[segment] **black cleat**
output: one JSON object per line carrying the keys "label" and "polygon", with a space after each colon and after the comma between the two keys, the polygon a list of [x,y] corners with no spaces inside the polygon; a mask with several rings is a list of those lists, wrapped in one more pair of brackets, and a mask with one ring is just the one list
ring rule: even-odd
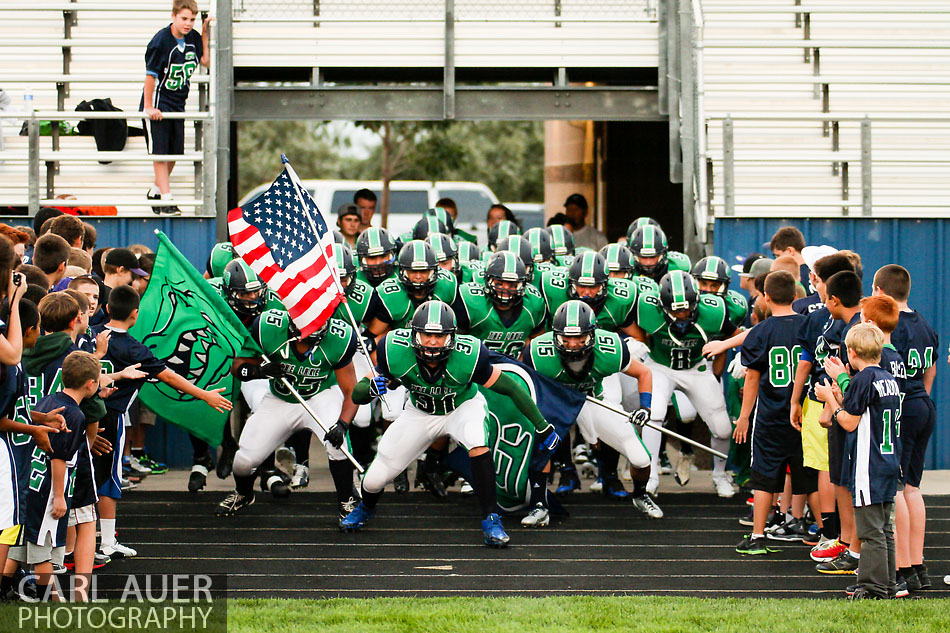
{"label": "black cleat", "polygon": [[440,474],[429,469],[423,460],[418,460],[414,484],[415,488],[422,488],[437,498],[445,498],[448,494],[444,483]]}
{"label": "black cleat", "polygon": [[276,499],[286,498],[291,494],[291,490],[289,478],[281,472],[274,470],[270,470],[261,475],[261,485],[262,491],[270,491],[271,495]]}
{"label": "black cleat", "polygon": [[188,490],[191,492],[197,492],[204,488],[206,484],[206,478],[213,463],[209,454],[207,454],[195,461],[190,474],[188,484]]}
{"label": "black cleat", "polygon": [[393,481],[393,485],[394,489],[397,494],[404,494],[410,491],[408,476],[408,469],[403,471],[398,475],[397,475]]}
{"label": "black cleat", "polygon": [[242,495],[236,491],[233,491],[219,504],[215,512],[216,516],[234,516],[243,508],[252,505],[255,500],[255,495],[252,491],[249,495]]}

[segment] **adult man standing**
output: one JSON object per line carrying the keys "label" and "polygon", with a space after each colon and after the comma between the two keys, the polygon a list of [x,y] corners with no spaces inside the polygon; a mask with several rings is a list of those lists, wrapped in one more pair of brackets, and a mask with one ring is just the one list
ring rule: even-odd
{"label": "adult man standing", "polygon": [[589,208],[586,198],[581,194],[575,193],[570,195],[564,203],[565,213],[570,220],[575,247],[586,247],[598,251],[608,244],[607,238],[598,230],[592,226],[586,224],[586,218]]}

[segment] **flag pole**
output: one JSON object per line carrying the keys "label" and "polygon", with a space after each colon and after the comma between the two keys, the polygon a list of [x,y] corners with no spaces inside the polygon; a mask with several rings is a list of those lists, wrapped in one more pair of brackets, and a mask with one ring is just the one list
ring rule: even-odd
{"label": "flag pole", "polygon": [[[651,421],[644,425],[670,436],[683,442],[710,453],[715,456],[728,460],[728,456],[703,444],[660,426],[655,424]],[[586,396],[587,401],[598,405],[620,415],[630,418],[633,415],[619,407],[590,396]]]}
{"label": "flag pole", "polygon": [[[375,366],[365,342],[360,334],[360,329],[348,304],[345,290],[342,286],[338,275],[331,272],[332,277],[337,288],[342,297],[342,303],[349,319],[350,323],[357,335],[357,340],[361,351],[366,358],[373,376],[378,377]],[[286,156],[281,153],[281,161],[288,171],[300,205],[315,235],[317,234],[317,229],[305,203],[298,184],[299,178]],[[323,249],[319,248],[320,256],[324,258],[331,271],[336,270],[336,262],[329,262]],[[393,413],[393,408],[384,394],[380,398],[388,411]]]}

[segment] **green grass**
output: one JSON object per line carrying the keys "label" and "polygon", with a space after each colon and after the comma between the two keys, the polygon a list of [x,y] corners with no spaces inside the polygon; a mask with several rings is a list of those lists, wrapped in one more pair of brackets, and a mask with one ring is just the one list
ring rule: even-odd
{"label": "green grass", "polygon": [[706,631],[729,633],[761,633],[765,631],[794,631],[804,633],[893,633],[897,631],[937,632],[950,630],[950,600],[912,600],[851,603],[843,600],[711,599],[664,597],[578,597],[524,598],[343,599],[323,600],[235,600],[228,607],[229,632],[318,632],[323,633],[442,632],[516,633],[536,631],[546,633],[584,633],[588,631],[627,633],[695,633]]}
{"label": "green grass", "polygon": [[[601,597],[579,596],[540,598],[408,598],[305,600],[230,600],[227,609],[227,631],[231,633],[343,633],[423,632],[428,633],[468,632],[477,633],[585,633],[589,632],[646,633],[699,633],[709,631],[728,633],[763,633],[773,631],[807,633],[892,633],[899,631],[930,633],[950,631],[950,599],[933,599],[851,603],[844,600],[770,599],[708,599],[669,597]],[[24,630],[18,626],[16,605],[0,605],[0,631]],[[113,631],[107,626],[96,631]]]}

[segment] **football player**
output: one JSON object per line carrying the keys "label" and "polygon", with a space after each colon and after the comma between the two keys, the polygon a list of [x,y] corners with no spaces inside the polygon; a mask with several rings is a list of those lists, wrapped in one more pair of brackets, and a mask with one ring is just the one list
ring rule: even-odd
{"label": "football player", "polygon": [[[586,302],[570,299],[556,310],[552,324],[552,330],[532,340],[524,351],[523,361],[541,374],[596,398],[620,405],[619,393],[610,394],[605,390],[604,379],[621,372],[636,379],[640,390],[640,405],[631,419],[609,411],[591,402],[585,403],[577,418],[578,426],[590,447],[602,442],[612,447],[614,451],[600,451],[601,471],[604,491],[624,490],[616,472],[620,454],[624,454],[633,469],[634,488],[633,501],[635,507],[651,518],[661,518],[663,513],[646,491],[650,466],[650,455],[630,421],[641,425],[648,422],[652,383],[650,369],[631,356],[629,349],[617,333],[598,328],[595,313]],[[543,498],[533,495],[531,512],[521,523],[526,526],[537,527],[548,524],[549,516]],[[541,487],[546,477],[541,475]],[[536,482],[532,481],[533,493]]]}
{"label": "football player", "polygon": [[549,226],[545,229],[549,236],[551,245],[554,255],[553,261],[556,266],[569,267],[572,263],[575,251],[573,236],[567,228],[559,224]]}
{"label": "football player", "polygon": [[[353,507],[353,467],[340,448],[346,439],[347,428],[356,413],[356,407],[350,397],[356,380],[352,359],[357,347],[356,333],[347,322],[331,318],[319,330],[303,339],[285,310],[268,310],[257,319],[252,332],[264,353],[265,362],[258,364],[248,359],[237,359],[234,372],[239,380],[245,381],[268,378],[269,390],[254,409],[242,433],[233,465],[235,489],[218,505],[217,516],[229,516],[254,503],[254,472],[268,454],[279,446],[296,431],[306,429],[323,438],[342,519]],[[326,433],[282,382],[285,378],[306,402],[328,424],[335,420]]]}
{"label": "football player", "polygon": [[359,270],[356,278],[375,288],[385,280],[394,276],[395,270],[396,243],[386,229],[375,227],[370,227],[361,233],[356,245],[356,253],[359,260]]}
{"label": "football player", "polygon": [[462,273],[458,258],[458,249],[456,243],[449,235],[441,233],[431,233],[425,238],[425,242],[431,246],[435,254],[437,262],[440,267],[454,275],[458,283],[462,283]]}
{"label": "football player", "polygon": [[662,229],[652,224],[646,224],[634,230],[630,237],[628,246],[634,257],[634,266],[637,274],[648,277],[659,283],[660,279],[668,272],[676,270],[689,272],[691,267],[690,259],[683,253],[669,250],[666,237]]}
{"label": "football player", "polygon": [[447,435],[468,449],[471,462],[472,484],[481,506],[483,539],[486,545],[504,548],[509,540],[497,511],[495,468],[487,442],[486,422],[488,414],[487,403],[475,385],[480,385],[510,397],[535,427],[540,446],[552,451],[560,441],[551,424],[547,423],[525,390],[489,362],[487,349],[477,338],[458,334],[455,316],[450,306],[439,301],[427,301],[415,310],[409,327],[390,331],[380,342],[377,351],[377,364],[381,377],[362,379],[354,391],[354,401],[361,404],[386,391],[388,381],[407,385],[409,401],[399,418],[389,427],[380,440],[377,457],[368,468],[362,483],[362,502],[340,523],[343,530],[358,530],[375,516],[375,508],[385,485],[400,473],[436,439]]}

